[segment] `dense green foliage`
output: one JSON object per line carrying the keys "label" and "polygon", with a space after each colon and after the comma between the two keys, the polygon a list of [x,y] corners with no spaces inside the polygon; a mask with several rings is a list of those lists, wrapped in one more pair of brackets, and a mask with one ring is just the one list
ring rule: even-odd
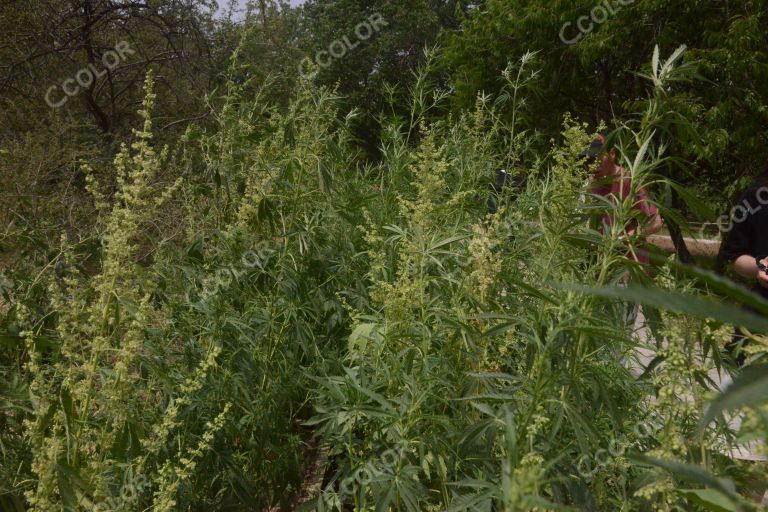
{"label": "dense green foliage", "polygon": [[692,134],[674,132],[676,143],[670,148],[673,153],[696,165],[678,172],[679,179],[703,192],[718,198],[717,207],[723,208],[728,197],[739,193],[757,173],[764,172],[768,158],[765,126],[768,122],[768,38],[764,29],[768,24],[768,4],[763,0],[727,1],[690,1],[673,5],[665,1],[609,2],[615,12],[604,9],[592,14],[594,8],[605,4],[589,0],[536,2],[499,0],[488,0],[462,23],[461,30],[446,34],[446,54],[458,105],[471,106],[478,91],[495,92],[502,86],[499,76],[512,55],[520,55],[529,50],[541,50],[542,76],[540,95],[529,105],[537,127],[548,136],[559,127],[561,112],[571,112],[594,125],[603,120],[625,117],[638,112],[637,100],[645,98],[649,83],[637,74],[647,66],[647,58],[657,44],[667,55],[681,45],[689,47],[687,58],[695,62],[701,79],[693,83],[668,84],[675,113],[691,123]]}
{"label": "dense green foliage", "polygon": [[[724,278],[660,257],[649,274],[628,255],[644,244],[618,227],[637,214],[628,203],[611,204],[585,193],[590,171],[578,157],[603,121],[610,122],[634,190],[652,189],[665,216],[686,225],[671,193],[695,166],[708,174],[701,191],[723,187],[726,148],[740,158],[763,151],[765,49],[755,28],[766,20],[762,2],[728,2],[733,14],[719,22],[719,3],[690,2],[674,11],[649,1],[632,4],[571,48],[556,39],[562,23],[584,10],[572,5],[507,2],[309,2],[301,9],[253,1],[243,24],[214,20],[207,2],[156,2],[127,14],[116,3],[81,0],[57,12],[76,27],[78,13],[104,9],[98,23],[123,23],[144,51],[161,44],[210,46],[210,51],[179,52],[170,63],[146,59],[118,102],[91,93],[114,108],[107,131],[85,97],[79,108],[48,112],[33,100],[5,113],[0,151],[5,210],[0,238],[0,510],[295,510],[301,500],[305,510],[456,510],[756,510],[766,486],[766,464],[740,461],[731,450],[768,435],[766,366],[768,339],[753,335],[748,367],[724,395],[711,379],[713,368],[730,367],[722,351],[734,324],[768,333],[768,320],[719,303],[726,296],[768,314],[768,305]],[[302,61],[378,13],[389,26],[309,79],[299,72]],[[487,213],[487,193],[500,167],[522,179],[497,194],[498,213]],[[57,27],[28,4],[4,12],[27,15],[36,35]],[[650,329],[636,333],[625,317],[633,302],[643,302]],[[629,368],[640,349],[657,349],[657,358],[641,377]],[[78,71],[53,54],[43,67],[58,80]],[[719,87],[734,74],[747,75],[737,96],[717,97]],[[603,80],[619,75],[602,97],[586,79],[598,65]],[[17,75],[16,86],[41,99],[46,85]],[[721,206],[687,192],[683,197],[695,213]],[[594,220],[607,213],[617,218],[613,230],[597,231]],[[94,35],[112,42],[109,27],[94,23]],[[88,56],[74,39],[71,55]],[[636,286],[619,288],[628,272]],[[443,37],[445,48],[424,51]],[[648,23],[629,23],[640,11]]]}

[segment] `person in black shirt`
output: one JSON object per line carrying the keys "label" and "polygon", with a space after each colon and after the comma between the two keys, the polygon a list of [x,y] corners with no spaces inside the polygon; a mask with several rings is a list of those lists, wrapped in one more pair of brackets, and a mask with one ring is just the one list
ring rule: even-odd
{"label": "person in black shirt", "polygon": [[[731,211],[727,226],[721,226],[726,232],[725,239],[721,255],[726,261],[733,263],[734,270],[740,275],[755,282],[755,291],[764,298],[768,300],[768,272],[760,269],[761,264],[768,264],[768,178],[768,172],[759,183],[747,191],[740,199]],[[736,333],[731,343],[727,348],[739,366],[743,365],[745,357],[740,350],[745,338],[740,334]]]}

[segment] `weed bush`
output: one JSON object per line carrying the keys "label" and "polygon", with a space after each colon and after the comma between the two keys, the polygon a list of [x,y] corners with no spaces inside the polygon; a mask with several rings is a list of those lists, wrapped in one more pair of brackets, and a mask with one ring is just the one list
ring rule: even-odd
{"label": "weed bush", "polygon": [[[612,205],[584,194],[589,174],[577,157],[593,134],[567,115],[562,137],[545,156],[527,154],[523,95],[536,82],[535,56],[530,53],[505,73],[509,92],[496,101],[480,96],[473,111],[457,119],[429,120],[446,96],[432,86],[430,59],[412,87],[411,119],[387,121],[378,163],[361,163],[349,130],[356,113],[340,114],[335,93],[303,83],[287,110],[243,97],[245,87],[230,83],[214,127],[189,129],[176,149],[157,151],[152,144],[153,81],[147,80],[142,129],[114,160],[117,192],[110,198],[84,167],[100,215],[92,239],[64,238],[42,265],[18,266],[3,285],[2,489],[10,503],[21,508],[20,490],[30,510],[260,510],[292,507],[309,469],[313,444],[329,453],[323,488],[309,505],[321,510],[679,510],[694,502],[708,511],[718,503],[744,510],[756,508],[745,496],[760,469],[726,457],[734,439],[723,421],[696,430],[715,386],[707,378],[708,363],[728,334],[722,313],[693,310],[661,313],[649,306],[658,291],[684,300],[726,285],[710,276],[683,277],[672,261],[661,265],[655,292],[643,292],[664,363],[639,380],[625,366],[641,341],[624,320],[627,298],[613,289],[629,269],[636,281],[652,280],[626,256],[638,241],[623,239],[619,228],[601,234],[590,220],[609,210],[622,227],[632,214],[629,204]],[[663,160],[664,141],[657,131],[663,109],[652,102],[643,117],[620,128],[620,149],[634,186],[664,190],[654,172]],[[179,204],[181,238],[147,240],[146,232],[165,201]],[[524,179],[500,194],[497,213],[486,213],[487,189],[500,165]],[[749,411],[743,434],[762,435],[766,425],[764,407]],[[516,111],[509,126],[496,113],[501,107]],[[168,184],[157,178],[168,168],[180,179]],[[758,337],[753,357],[765,357]],[[674,76],[671,58],[662,79]],[[138,257],[145,244],[152,258]]]}

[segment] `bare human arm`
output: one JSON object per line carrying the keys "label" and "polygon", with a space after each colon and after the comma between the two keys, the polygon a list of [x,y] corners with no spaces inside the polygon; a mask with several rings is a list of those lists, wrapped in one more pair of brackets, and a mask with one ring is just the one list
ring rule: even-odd
{"label": "bare human arm", "polygon": [[646,236],[651,235],[657,233],[662,229],[663,225],[663,220],[659,214],[655,214],[651,219],[641,230],[642,235]]}
{"label": "bare human arm", "polygon": [[645,214],[647,221],[643,222],[640,226],[632,230],[629,234],[631,235],[639,234],[644,237],[659,232],[663,226],[663,220],[657,208],[650,199],[648,193],[644,188],[640,188],[636,197],[635,208]]}
{"label": "bare human arm", "polygon": [[[746,254],[738,257],[734,262],[734,270],[740,275],[749,279],[757,279],[758,283],[765,288],[768,288],[768,273],[759,270],[755,257]],[[766,263],[767,258],[762,262]]]}

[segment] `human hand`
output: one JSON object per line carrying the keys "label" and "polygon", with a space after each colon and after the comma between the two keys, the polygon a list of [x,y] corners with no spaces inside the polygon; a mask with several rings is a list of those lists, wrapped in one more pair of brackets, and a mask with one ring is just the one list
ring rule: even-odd
{"label": "human hand", "polygon": [[632,227],[634,228],[630,228],[626,229],[625,233],[619,238],[624,239],[631,239],[636,237],[637,233],[637,228]]}
{"label": "human hand", "polygon": [[[757,280],[761,286],[768,289],[768,272],[758,267],[758,271]],[[768,257],[759,262],[768,267]]]}

